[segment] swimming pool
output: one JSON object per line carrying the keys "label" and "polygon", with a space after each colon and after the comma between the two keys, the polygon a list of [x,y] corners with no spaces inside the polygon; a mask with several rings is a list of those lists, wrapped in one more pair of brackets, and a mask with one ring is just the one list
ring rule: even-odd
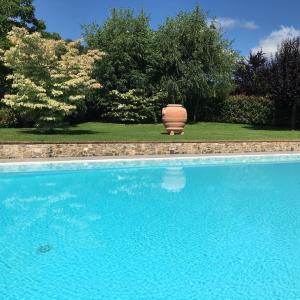
{"label": "swimming pool", "polygon": [[189,299],[300,299],[300,155],[275,155],[269,156],[244,156],[168,159],[131,160],[51,163],[0,164],[0,299],[40,300],[57,299],[119,299],[123,300],[162,299],[182,300]]}

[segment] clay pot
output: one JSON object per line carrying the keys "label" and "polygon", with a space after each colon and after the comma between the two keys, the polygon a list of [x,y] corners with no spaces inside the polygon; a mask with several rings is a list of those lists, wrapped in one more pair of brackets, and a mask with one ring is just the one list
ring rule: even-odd
{"label": "clay pot", "polygon": [[168,107],[163,108],[162,113],[162,120],[167,131],[169,135],[180,134],[184,134],[184,127],[187,120],[187,112],[185,108],[182,105],[178,104],[170,104],[166,106]]}

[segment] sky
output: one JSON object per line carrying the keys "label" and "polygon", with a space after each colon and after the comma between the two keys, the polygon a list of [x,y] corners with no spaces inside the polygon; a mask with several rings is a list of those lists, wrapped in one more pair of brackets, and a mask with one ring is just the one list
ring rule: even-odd
{"label": "sky", "polygon": [[155,29],[162,24],[167,16],[174,16],[181,10],[188,11],[193,9],[197,3],[204,11],[208,13],[209,18],[215,18],[219,27],[221,27],[225,37],[233,42],[232,46],[243,55],[248,55],[250,51],[258,50],[262,48],[267,55],[271,55],[277,49],[277,45],[285,38],[290,37],[300,36],[300,20],[299,16],[300,6],[300,0],[198,0],[101,0],[35,0],[36,12],[37,17],[46,21],[48,31],[60,33],[63,38],[77,39],[81,37],[81,25],[93,23],[101,24],[110,14],[111,8],[132,8],[136,10],[143,8],[150,17],[151,21],[151,26]]}

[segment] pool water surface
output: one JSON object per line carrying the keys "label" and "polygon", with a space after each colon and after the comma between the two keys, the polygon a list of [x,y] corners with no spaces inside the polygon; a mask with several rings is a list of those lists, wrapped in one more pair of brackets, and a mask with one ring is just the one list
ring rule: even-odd
{"label": "pool water surface", "polygon": [[102,299],[138,300],[147,299],[183,300],[188,299],[300,299],[300,156],[273,156],[233,157],[225,158],[152,160],[29,164],[0,164],[0,298],[5,300]]}

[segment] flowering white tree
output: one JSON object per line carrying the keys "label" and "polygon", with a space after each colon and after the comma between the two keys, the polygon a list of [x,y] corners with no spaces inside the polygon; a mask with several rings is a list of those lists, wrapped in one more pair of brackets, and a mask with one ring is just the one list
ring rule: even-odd
{"label": "flowering white tree", "polygon": [[1,56],[5,65],[13,70],[13,74],[8,76],[7,80],[12,80],[14,93],[6,95],[3,100],[6,105],[18,110],[34,121],[37,127],[44,129],[50,129],[56,126],[67,116],[76,110],[77,104],[85,99],[88,92],[92,89],[101,87],[100,83],[90,77],[94,62],[102,57],[104,53],[97,50],[90,50],[80,54],[79,46],[80,42],[68,42],[61,40],[51,40],[43,38],[40,33],[34,33],[30,34],[26,29],[22,28],[14,27],[8,35],[8,39],[12,45],[9,50],[3,51]]}

